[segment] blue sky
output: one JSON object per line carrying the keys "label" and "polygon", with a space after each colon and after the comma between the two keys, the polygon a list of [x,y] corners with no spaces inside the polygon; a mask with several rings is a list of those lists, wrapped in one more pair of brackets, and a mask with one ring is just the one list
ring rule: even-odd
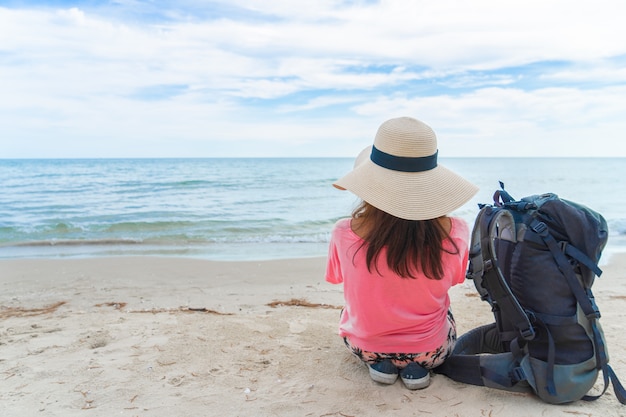
{"label": "blue sky", "polygon": [[626,7],[625,0],[563,1],[528,0],[346,1],[321,0],[305,2],[283,0],[163,1],[158,0],[78,1],[0,1],[0,158],[96,157],[354,156],[372,141],[378,125],[392,116],[414,116],[431,125],[439,137],[440,156],[626,156]]}

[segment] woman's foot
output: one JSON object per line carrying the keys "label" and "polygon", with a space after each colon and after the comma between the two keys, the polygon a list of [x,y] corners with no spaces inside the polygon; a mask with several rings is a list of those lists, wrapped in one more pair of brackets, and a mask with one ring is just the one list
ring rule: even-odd
{"label": "woman's foot", "polygon": [[384,384],[394,384],[398,376],[398,368],[388,359],[381,361],[374,364],[368,364],[371,379],[377,382]]}
{"label": "woman's foot", "polygon": [[411,362],[404,368],[400,371],[400,375],[403,382],[407,388],[413,390],[422,389],[428,387],[430,380],[430,374],[428,370],[422,367],[415,362]]}

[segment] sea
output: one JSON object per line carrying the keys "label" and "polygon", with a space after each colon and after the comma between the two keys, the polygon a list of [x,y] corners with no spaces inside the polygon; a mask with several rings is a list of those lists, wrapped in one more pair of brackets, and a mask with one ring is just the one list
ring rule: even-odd
{"label": "sea", "polygon": [[[0,159],[0,259],[37,258],[72,258],[145,255],[186,257],[225,261],[280,259],[325,256],[332,227],[338,219],[349,216],[358,201],[350,192],[336,190],[331,183],[352,168],[353,158],[192,158],[186,159]],[[481,204],[491,204],[493,194],[502,181],[508,192],[517,198],[550,192],[594,209],[604,216],[609,226],[609,240],[603,259],[612,253],[626,251],[626,158],[440,158],[440,164],[459,173],[480,187],[479,193],[468,203],[453,213],[472,225]]]}

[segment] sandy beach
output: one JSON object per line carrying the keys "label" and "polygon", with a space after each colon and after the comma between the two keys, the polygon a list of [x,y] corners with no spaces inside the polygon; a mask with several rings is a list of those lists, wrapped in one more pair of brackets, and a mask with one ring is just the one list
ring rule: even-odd
{"label": "sandy beach", "polygon": [[[324,282],[325,258],[252,262],[216,262],[194,259],[147,257],[120,257],[116,258],[9,260],[0,261],[0,415],[5,416],[273,416],[356,417],[388,415],[409,416],[566,416],[603,417],[626,416],[626,407],[619,404],[610,388],[600,400],[557,406],[547,404],[532,395],[518,394],[461,384],[435,374],[428,389],[409,392],[399,380],[394,386],[382,386],[370,380],[366,367],[347,352],[336,332],[343,289]],[[611,363],[622,382],[626,382],[626,255],[613,255],[594,287],[611,356]],[[488,305],[479,299],[471,281],[452,289],[452,303],[460,333],[493,320]]]}

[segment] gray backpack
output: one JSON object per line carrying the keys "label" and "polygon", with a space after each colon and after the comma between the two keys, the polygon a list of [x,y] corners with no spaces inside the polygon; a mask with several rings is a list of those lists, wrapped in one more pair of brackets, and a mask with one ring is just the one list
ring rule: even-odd
{"label": "gray backpack", "polygon": [[[599,322],[600,314],[591,290],[595,277],[602,274],[597,265],[608,238],[608,229],[605,219],[595,211],[552,194],[534,195],[517,201],[508,194],[501,183],[501,190],[495,192],[493,205],[482,205],[472,232],[468,278],[472,279],[481,298],[490,304],[495,318],[494,323],[476,328],[459,337],[452,355],[435,371],[460,382],[518,392],[533,392],[546,402],[555,404],[598,399],[606,390],[611,381],[619,403],[626,404],[626,392],[610,366],[604,334]],[[604,390],[598,395],[588,395],[601,371],[604,379]]]}

